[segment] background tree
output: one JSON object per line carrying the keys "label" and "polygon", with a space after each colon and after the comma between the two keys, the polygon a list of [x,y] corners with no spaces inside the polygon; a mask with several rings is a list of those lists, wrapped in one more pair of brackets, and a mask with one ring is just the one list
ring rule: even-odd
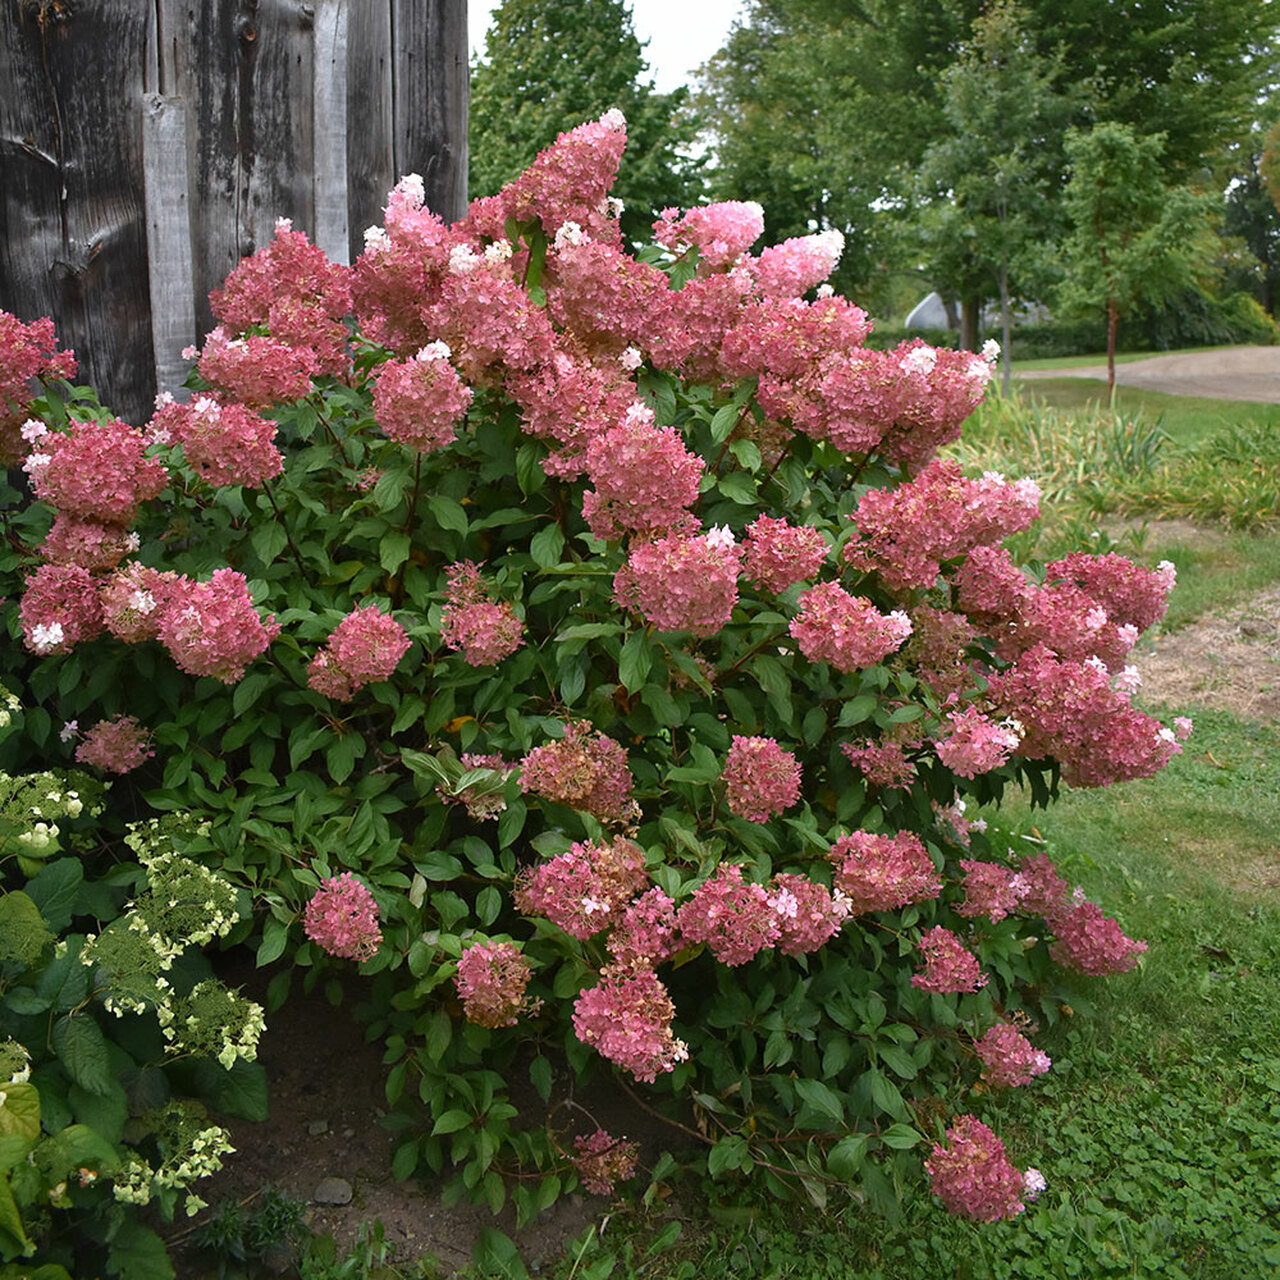
{"label": "background tree", "polygon": [[921,225],[933,267],[935,288],[966,300],[963,313],[971,332],[962,331],[961,346],[976,347],[979,303],[994,292],[1000,299],[1004,390],[1009,391],[1013,296],[1044,276],[1042,247],[1062,230],[1057,196],[1062,166],[1061,133],[1070,100],[1056,89],[1064,70],[1060,58],[1044,58],[1035,49],[1024,8],[1011,0],[999,0],[974,22],[972,37],[956,62],[945,72],[942,113],[952,132],[934,141],[923,155],[920,176],[925,205]]}
{"label": "background tree", "polygon": [[[942,275],[956,242],[924,234],[935,230],[936,206],[924,216],[910,198],[916,170],[930,146],[956,135],[946,107],[948,70],[964,55],[973,23],[984,9],[980,0],[753,0],[706,72],[700,102],[717,153],[712,182],[716,192],[754,193],[767,205],[767,238],[774,240],[819,226],[837,226],[850,241],[839,284],[866,301],[870,281],[894,264],[918,266],[922,250],[943,255],[925,268]],[[1109,121],[1129,124],[1139,136],[1165,130],[1168,140],[1158,162],[1168,184],[1226,182],[1237,166],[1240,141],[1248,135],[1259,97],[1276,76],[1277,0],[1172,0],[1150,5],[1119,4],[1111,0],[1024,0],[1027,55],[1080,70],[1054,79],[1050,92],[1061,100],[1057,129]],[[1044,134],[1048,155],[1060,156],[1057,135]],[[1060,199],[1064,173],[1045,194]]]}
{"label": "background tree", "polygon": [[1119,320],[1139,302],[1159,304],[1200,285],[1210,272],[1220,244],[1211,224],[1220,207],[1218,198],[1165,184],[1161,172],[1163,134],[1139,135],[1129,124],[1103,123],[1088,131],[1069,130],[1065,146],[1072,170],[1065,197],[1072,230],[1065,247],[1067,276],[1059,298],[1066,310],[1080,312],[1103,310],[1107,322],[1108,393],[1114,396],[1116,332]]}
{"label": "background tree", "polygon": [[562,131],[616,106],[628,116],[628,145],[614,193],[624,201],[623,231],[631,239],[647,239],[655,213],[665,206],[695,204],[701,196],[700,162],[690,155],[696,128],[686,105],[687,89],[658,94],[648,77],[642,46],[634,33],[629,6],[622,0],[503,0],[486,35],[486,58],[473,66],[470,113],[471,195],[491,194],[518,175]]}

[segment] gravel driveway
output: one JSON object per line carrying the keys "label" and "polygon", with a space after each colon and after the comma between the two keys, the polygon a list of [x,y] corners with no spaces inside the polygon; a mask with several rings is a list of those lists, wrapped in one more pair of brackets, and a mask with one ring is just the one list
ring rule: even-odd
{"label": "gravel driveway", "polygon": [[[1280,404],[1280,346],[1245,346],[1154,357],[1116,366],[1116,378],[1119,385],[1172,394]],[[1071,377],[1106,381],[1107,371],[1104,365],[1031,371],[1014,374],[1018,379],[1026,380]]]}

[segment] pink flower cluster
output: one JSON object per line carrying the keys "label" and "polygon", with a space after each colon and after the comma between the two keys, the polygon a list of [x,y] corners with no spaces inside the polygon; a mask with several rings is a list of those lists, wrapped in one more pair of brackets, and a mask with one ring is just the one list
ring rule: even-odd
{"label": "pink flower cluster", "polygon": [[382,941],[377,904],[370,890],[349,871],[324,880],[304,909],[303,922],[305,935],[330,955],[360,961],[372,959]]}
{"label": "pink flower cluster", "polygon": [[85,732],[75,754],[76,760],[107,772],[123,774],[138,767],[155,754],[149,747],[149,735],[134,716],[121,715],[112,719],[99,721]]}
{"label": "pink flower cluster", "polygon": [[1035,1049],[1029,1040],[1010,1024],[999,1023],[974,1042],[974,1049],[983,1064],[983,1077],[994,1088],[1015,1087],[1027,1084],[1036,1076],[1049,1070],[1051,1061],[1047,1054]]}
{"label": "pink flower cluster", "polygon": [[39,437],[25,467],[37,497],[78,519],[125,527],[133,520],[141,503],[157,496],[168,483],[168,473],[160,462],[144,454],[148,443],[140,430],[114,418],[104,421],[73,421],[67,433],[50,432]]}
{"label": "pink flower cluster", "polygon": [[928,851],[916,835],[904,829],[893,836],[860,831],[836,839],[828,854],[834,868],[834,881],[837,889],[847,898],[852,915],[889,910],[937,897],[943,885]]}
{"label": "pink flower cluster", "polygon": [[924,958],[924,969],[911,977],[912,985],[929,992],[938,994],[975,992],[987,983],[989,977],[982,973],[977,957],[967,949],[954,933],[940,926],[935,926],[926,932],[917,946]]}
{"label": "pink flower cluster", "polygon": [[33,396],[31,383],[34,378],[57,379],[74,377],[77,366],[73,351],[57,351],[57,340],[52,320],[46,317],[27,324],[8,311],[0,310],[0,461],[7,465],[18,464],[28,449],[19,431],[29,412]]}
{"label": "pink flower cluster", "polygon": [[526,868],[517,878],[513,895],[517,907],[526,914],[543,915],[571,935],[584,940],[616,922],[626,904],[647,886],[644,851],[633,842],[619,836],[609,843],[575,842],[569,850],[536,867]]}
{"label": "pink flower cluster", "polygon": [[1025,1208],[1023,1175],[1008,1159],[1002,1142],[992,1131],[973,1116],[966,1114],[958,1117],[946,1131],[946,1146],[936,1144],[924,1165],[931,1178],[931,1189],[950,1213],[983,1222],[992,1222],[1015,1216]]}
{"label": "pink flower cluster", "polygon": [[265,325],[274,339],[310,356],[321,372],[340,374],[348,367],[346,318],[352,307],[350,269],[333,262],[301,232],[294,231],[288,219],[277,219],[273,242],[240,262],[221,287],[209,295],[213,314],[228,331],[241,335]]}
{"label": "pink flower cluster", "polygon": [[774,898],[764,886],[744,881],[741,867],[735,864],[721,864],[712,877],[702,883],[677,911],[677,922],[686,943],[705,943],[717,960],[731,967],[750,961],[760,950],[775,945],[781,933],[781,922]]}
{"label": "pink flower cluster", "polygon": [[160,620],[172,599],[181,592],[188,580],[173,572],[158,570],[132,561],[98,583],[98,597],[106,629],[118,638],[129,643],[138,643],[158,637]]}
{"label": "pink flower cluster", "polygon": [[673,956],[681,944],[673,900],[659,887],[653,886],[627,904],[608,939],[608,949],[612,965],[619,969],[652,968]]}
{"label": "pink flower cluster", "polygon": [[198,396],[188,403],[181,405],[170,398],[161,404],[149,425],[150,435],[163,439],[167,437],[181,445],[187,462],[195,473],[212,486],[237,485],[256,487],[283,471],[283,458],[273,442],[277,429],[276,422],[263,417],[244,404],[208,396]]}
{"label": "pink flower cluster", "polygon": [[[1031,885],[1028,878],[1000,864],[978,860],[962,860],[959,865],[962,869],[964,900],[955,907],[958,914],[968,917],[983,916],[996,923],[1018,910],[1023,904]],[[1061,882],[1064,892],[1069,888]]]}
{"label": "pink flower cluster", "polygon": [[844,249],[844,236],[837,229],[791,239],[763,249],[753,265],[759,290],[766,296],[780,298],[796,298],[827,279],[837,266]]}
{"label": "pink flower cluster", "polygon": [[871,489],[862,498],[852,517],[858,535],[846,544],[842,556],[852,567],[877,574],[894,590],[932,587],[944,561],[956,559],[980,545],[994,544],[1030,526],[1039,516],[1039,487],[1025,479],[1010,484],[995,472],[976,480],[966,479],[955,461],[935,459],[912,480],[891,489]]}
{"label": "pink flower cluster", "polygon": [[403,627],[390,614],[384,614],[374,603],[355,608],[341,620],[308,667],[308,683],[311,688],[330,698],[348,701],[362,686],[388,680],[411,644]]}
{"label": "pink flower cluster", "polygon": [[1107,916],[1093,902],[1081,901],[1068,908],[1057,911],[1049,921],[1056,937],[1050,948],[1052,958],[1065,967],[1087,975],[1102,976],[1127,972],[1137,964],[1138,956],[1149,948],[1146,942],[1128,938],[1116,920]]}
{"label": "pink flower cluster", "polygon": [[872,665],[901,646],[912,631],[910,619],[901,610],[882,615],[867,598],[849,595],[837,582],[823,582],[805,591],[799,596],[800,611],[790,624],[790,634],[796,639],[803,654],[812,662],[824,661],[842,672],[853,672]]}
{"label": "pink flower cluster", "polygon": [[947,737],[934,740],[938,760],[959,776],[971,779],[1005,765],[1021,740],[1021,735],[1012,725],[996,723],[973,706],[951,711],[946,718]]}
{"label": "pink flower cluster", "polygon": [[78,643],[94,639],[103,630],[103,616],[93,578],[87,570],[75,565],[44,564],[27,577],[19,612],[25,645],[31,651],[41,656],[68,652]]}
{"label": "pink flower cluster", "polygon": [[704,467],[702,459],[687,449],[679,432],[669,427],[657,428],[648,409],[631,410],[624,421],[591,441],[586,447],[586,468],[594,489],[584,494],[582,512],[594,535],[605,540],[618,540],[625,533],[652,535],[687,529],[692,521],[687,508],[696,500]]}
{"label": "pink flower cluster", "polygon": [[879,742],[866,741],[842,744],[840,749],[852,765],[874,786],[887,789],[909,789],[916,777],[916,766],[907,759],[903,743],[892,739]]}
{"label": "pink flower cluster", "polygon": [[617,1182],[626,1181],[634,1175],[639,1152],[638,1144],[614,1137],[604,1130],[598,1128],[594,1133],[577,1137],[574,1141],[575,1154],[572,1163],[584,1189],[590,1194],[609,1195]]}
{"label": "pink flower cluster", "polygon": [[1139,632],[1146,630],[1162,617],[1166,609],[1168,596],[1176,582],[1176,569],[1170,561],[1161,562],[1156,570],[1146,569],[1115,553],[1099,555],[1078,552],[1046,565],[1046,580],[1062,579],[1073,583],[1104,608],[1109,618],[1117,624],[1135,626]]}
{"label": "pink flower cluster", "polygon": [[772,900],[779,922],[779,935],[775,947],[784,954],[793,956],[817,951],[839,931],[850,914],[850,903],[842,893],[834,895],[824,886],[798,874],[783,873],[775,876]]}
{"label": "pink flower cluster", "polygon": [[774,738],[734,735],[721,778],[726,787],[726,801],[731,812],[752,822],[763,823],[795,804],[799,797],[801,774],[799,763],[793,753],[782,750]]}
{"label": "pink flower cluster", "polygon": [[379,369],[373,392],[374,417],[387,437],[423,454],[445,448],[455,437],[457,424],[464,418],[472,399],[472,391],[465,386],[448,360],[449,348],[441,342],[422,347],[412,359],[389,361]]}
{"label": "pink flower cluster", "polygon": [[655,241],[673,253],[680,254],[692,246],[699,250],[701,267],[711,270],[731,265],[745,253],[764,232],[764,214],[762,206],[755,202],[725,201],[690,209],[682,213],[678,208],[665,208],[653,225]]}
{"label": "pink flower cluster", "polygon": [[589,723],[578,721],[568,724],[563,738],[533,749],[521,760],[521,790],[593,815],[604,822],[626,824],[639,817],[639,809],[631,797],[633,783],[624,747],[602,733],[593,732]]}
{"label": "pink flower cluster", "polygon": [[640,615],[660,631],[686,631],[696,636],[714,636],[728,623],[738,598],[737,587],[740,549],[730,539],[719,538],[714,532],[696,538],[672,535],[633,545],[627,561],[614,577],[614,602]]}
{"label": "pink flower cluster", "polygon": [[1018,722],[1025,733],[1016,753],[1028,759],[1053,758],[1061,763],[1064,779],[1073,786],[1101,786],[1154,774],[1181,750],[1176,733],[1130,705],[1128,692],[1113,687],[1106,665],[1099,660],[1063,661],[1041,643],[1018,657],[1010,668],[991,675],[988,697],[1000,714]]}
{"label": "pink flower cluster", "polygon": [[490,1028],[516,1025],[521,1011],[527,1007],[526,990],[532,971],[531,964],[513,942],[484,942],[474,944],[465,949],[458,961],[454,982],[463,1001],[465,1017],[478,1025]]}
{"label": "pink flower cluster", "polygon": [[306,396],[310,392],[313,378],[319,371],[319,361],[311,349],[292,345],[277,338],[255,334],[239,337],[231,337],[221,325],[209,333],[199,357],[198,370],[201,377],[222,396],[259,411]]}
{"label": "pink flower cluster", "polygon": [[595,1048],[603,1057],[630,1071],[640,1082],[652,1083],[660,1073],[671,1072],[677,1063],[688,1059],[687,1045],[673,1035],[674,1006],[666,989],[651,969],[606,967],[596,988],[584,989],[576,999],[573,1020],[575,1033],[581,1042]]}
{"label": "pink flower cluster", "polygon": [[167,603],[158,620],[158,637],[180,669],[195,677],[207,676],[229,684],[240,680],[248,663],[263,653],[281,630],[271,614],[264,622],[253,605],[244,575],[227,568],[215,571],[208,582],[194,582],[184,578],[167,592]]}
{"label": "pink flower cluster", "polygon": [[744,576],[766,590],[779,594],[795,583],[811,578],[827,556],[827,546],[820,532],[808,526],[793,526],[784,519],[761,515],[746,530],[742,568]]}
{"label": "pink flower cluster", "polygon": [[441,636],[449,649],[462,652],[464,661],[473,666],[493,665],[509,656],[523,644],[524,625],[508,603],[494,603],[489,597],[490,588],[473,561],[462,561],[451,565],[447,573],[446,602],[442,617]]}

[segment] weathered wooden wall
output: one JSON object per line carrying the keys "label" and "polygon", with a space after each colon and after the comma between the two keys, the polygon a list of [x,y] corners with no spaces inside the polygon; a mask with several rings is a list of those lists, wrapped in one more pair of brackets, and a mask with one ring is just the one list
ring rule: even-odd
{"label": "weathered wooden wall", "polygon": [[52,314],[64,345],[76,348],[82,374],[123,417],[136,422],[147,417],[157,386],[171,386],[187,367],[179,352],[212,324],[206,297],[240,259],[271,239],[276,218],[288,217],[334,257],[349,261],[361,250],[364,228],[379,220],[386,193],[403,172],[422,173],[430,205],[452,220],[465,210],[468,67],[464,0],[0,0],[0,307],[28,320]]}

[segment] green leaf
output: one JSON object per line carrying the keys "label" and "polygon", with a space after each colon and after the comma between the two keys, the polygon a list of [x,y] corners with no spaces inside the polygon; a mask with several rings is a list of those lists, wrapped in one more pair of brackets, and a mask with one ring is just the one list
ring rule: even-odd
{"label": "green leaf", "polygon": [[844,1179],[850,1179],[856,1176],[862,1165],[866,1155],[868,1143],[868,1134],[854,1134],[842,1139],[832,1147],[827,1156],[827,1169],[832,1176]]}
{"label": "green leaf", "polygon": [[453,531],[465,536],[468,530],[468,521],[465,511],[459,502],[445,494],[435,493],[428,500],[429,506],[441,528]]}
{"label": "green leaf", "polygon": [[460,1109],[451,1109],[444,1112],[436,1121],[431,1132],[433,1136],[454,1133],[466,1128],[472,1124],[474,1117],[467,1112]]}
{"label": "green leaf", "polygon": [[592,622],[572,625],[559,632],[555,637],[556,642],[583,639],[595,639],[619,634],[622,630],[621,624],[604,622]]}
{"label": "green leaf", "polygon": [[553,1080],[553,1070],[550,1062],[545,1056],[537,1056],[530,1064],[529,1073],[530,1079],[543,1102],[548,1103],[550,1098]]}
{"label": "green leaf", "polygon": [[563,533],[557,524],[553,523],[546,526],[533,536],[530,542],[530,552],[535,564],[544,569],[551,568],[560,562],[565,544]]}
{"label": "green leaf", "polygon": [[491,1227],[483,1227],[473,1253],[473,1261],[484,1277],[499,1277],[503,1280],[529,1280],[529,1274],[515,1244],[503,1233]]}
{"label": "green leaf", "polygon": [[915,1129],[907,1124],[899,1122],[892,1125],[880,1135],[881,1141],[887,1146],[895,1150],[905,1150],[913,1147],[923,1140],[922,1135]]}
{"label": "green leaf", "polygon": [[196,1073],[196,1078],[201,1093],[215,1109],[235,1117],[257,1122],[266,1121],[269,1113],[269,1101],[267,1075],[262,1064],[238,1059],[228,1071],[211,1058],[199,1062]]}
{"label": "green leaf", "polygon": [[271,676],[263,672],[250,672],[236,686],[233,694],[232,703],[233,715],[238,718],[254,705],[262,693],[271,682]]}
{"label": "green leaf", "polygon": [[13,1194],[9,1174],[0,1175],[0,1257],[7,1259],[34,1253],[36,1245],[26,1234],[19,1209]]}
{"label": "green leaf", "polygon": [[546,484],[546,474],[541,464],[544,451],[541,446],[531,441],[527,441],[518,448],[516,459],[516,468],[517,480],[521,490],[527,497],[540,491]]}
{"label": "green leaf", "polygon": [[88,1014],[64,1015],[55,1023],[52,1032],[52,1044],[70,1078],[88,1092],[97,1095],[104,1095],[111,1091],[114,1082],[105,1038],[97,1023]]}
{"label": "green leaf", "polygon": [[740,1134],[729,1134],[718,1141],[708,1154],[707,1161],[709,1174],[715,1179],[723,1172],[740,1168],[749,1157],[749,1149],[746,1141]]}
{"label": "green leaf", "polygon": [[621,649],[618,662],[619,678],[628,693],[635,693],[645,682],[651,669],[653,655],[652,648],[645,633],[638,631],[629,634]]}
{"label": "green leaf", "polygon": [[875,1051],[879,1057],[896,1075],[905,1080],[913,1079],[918,1073],[918,1069],[910,1053],[901,1046],[888,1043],[876,1042]]}
{"label": "green leaf", "polygon": [[54,936],[47,927],[35,902],[27,893],[17,890],[0,895],[0,960],[15,960],[24,969],[34,967],[45,947],[52,941]]}
{"label": "green leaf", "polygon": [[722,406],[716,411],[711,420],[710,429],[712,440],[718,444],[723,443],[731,433],[741,414],[741,406],[731,403]]}
{"label": "green leaf", "polygon": [[175,1280],[175,1272],[169,1258],[166,1247],[160,1236],[134,1219],[124,1218],[109,1247],[107,1270],[124,1280]]}
{"label": "green leaf", "polygon": [[487,886],[477,895],[476,904],[476,914],[482,925],[488,926],[496,920],[501,910],[502,904],[502,896],[499,890],[493,886]]}
{"label": "green leaf", "polygon": [[751,506],[757,502],[757,483],[753,477],[742,472],[730,472],[719,480],[718,487],[721,494],[737,504]]}
{"label": "green leaf", "polygon": [[899,1090],[883,1073],[873,1069],[870,1073],[870,1089],[873,1101],[880,1109],[897,1118],[904,1116],[906,1112],[905,1103]]}
{"label": "green leaf", "polygon": [[[393,530],[382,537],[379,546],[379,561],[383,569],[390,573],[394,573],[409,557],[411,545],[410,535],[401,530]],[[463,515],[463,532],[465,532],[465,515]]]}
{"label": "green leaf", "polygon": [[846,727],[864,722],[872,715],[878,704],[878,699],[872,694],[861,694],[843,703],[838,719],[839,726]]}
{"label": "green leaf", "polygon": [[49,928],[56,933],[62,933],[71,922],[75,902],[84,878],[83,867],[78,859],[64,858],[47,864],[27,883],[26,892],[35,903]]}
{"label": "green leaf", "polygon": [[844,1118],[843,1104],[839,1096],[823,1082],[809,1079],[799,1079],[795,1081],[795,1089],[806,1105],[835,1123],[842,1123]]}
{"label": "green leaf", "polygon": [[340,785],[348,779],[353,771],[356,759],[363,756],[366,744],[362,736],[357,732],[349,731],[330,745],[326,752],[326,762],[329,774],[333,781]]}
{"label": "green leaf", "polygon": [[281,554],[287,545],[288,538],[285,526],[274,520],[265,520],[256,526],[250,536],[250,545],[260,561],[265,565],[271,565]]}
{"label": "green leaf", "polygon": [[288,942],[288,926],[271,916],[264,925],[261,942],[256,955],[256,966],[260,968],[272,963],[283,954]]}
{"label": "green leaf", "polygon": [[25,1082],[5,1085],[5,1103],[0,1108],[0,1135],[15,1136],[29,1143],[34,1143],[40,1134],[40,1096],[35,1084]]}

